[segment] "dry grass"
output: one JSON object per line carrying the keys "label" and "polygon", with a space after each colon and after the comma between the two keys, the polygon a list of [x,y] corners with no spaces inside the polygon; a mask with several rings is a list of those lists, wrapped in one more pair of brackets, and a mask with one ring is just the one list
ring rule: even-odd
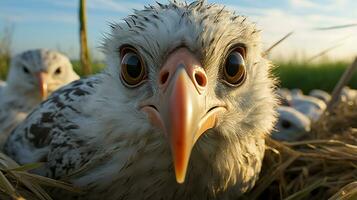
{"label": "dry grass", "polygon": [[69,191],[74,192],[79,192],[79,190],[73,187],[69,184],[64,182],[55,180],[27,172],[41,166],[41,163],[28,164],[21,166],[11,159],[2,153],[0,153],[0,199],[2,200],[6,199],[27,200],[52,200],[52,199],[45,189],[51,187]]}
{"label": "dry grass", "polygon": [[[318,200],[322,199],[341,200],[347,200],[357,199],[357,102],[355,103],[341,103],[330,113],[324,114],[318,122],[313,127],[311,132],[307,134],[303,140],[294,142],[286,143],[279,142],[271,139],[267,139],[267,149],[260,178],[256,185],[243,199],[259,199],[272,200],[279,199],[292,200],[301,199]],[[20,166],[5,155],[0,152],[0,199],[23,199],[32,200],[36,199],[47,200],[51,199],[50,195],[45,190],[50,187],[75,192],[79,192],[79,190],[64,182],[54,180],[27,172],[41,166],[41,164],[29,164]]]}
{"label": "dry grass", "polygon": [[[243,197],[243,199],[283,199],[288,200],[303,199],[320,200],[318,199],[344,200],[357,199],[357,107],[357,103],[348,104],[342,103],[336,107],[332,113],[326,114],[313,126],[313,130],[301,141],[286,143],[279,142],[271,139],[267,140],[267,148],[262,171],[260,178],[253,190]],[[54,180],[29,173],[27,172],[40,166],[40,164],[31,164],[20,166],[5,155],[0,153],[0,199],[21,199],[25,198],[29,200],[35,199],[50,200],[51,198],[46,192],[45,188],[52,187],[59,189],[64,189],[73,192],[77,192],[79,190],[64,182]]]}
{"label": "dry grass", "polygon": [[284,199],[288,200],[299,199],[357,199],[357,107],[357,103],[340,103],[330,114],[326,113],[313,127],[312,131],[306,135],[305,140],[289,143],[283,143],[269,139],[267,142],[267,148],[263,166],[263,170],[260,179],[253,190],[247,195],[247,199]]}

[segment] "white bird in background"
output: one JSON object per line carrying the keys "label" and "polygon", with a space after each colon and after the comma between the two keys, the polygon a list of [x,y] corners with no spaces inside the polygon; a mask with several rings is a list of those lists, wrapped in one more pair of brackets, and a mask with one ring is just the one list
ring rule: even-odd
{"label": "white bird in background", "polygon": [[295,141],[301,139],[306,133],[310,131],[311,127],[311,120],[306,116],[300,112],[293,108],[285,106],[281,106],[277,108],[277,110],[279,114],[279,119],[277,123],[276,124],[274,132],[273,131],[272,136],[274,139],[286,141]]}
{"label": "white bird in background", "polygon": [[344,87],[341,93],[341,99],[344,101],[349,102],[353,102],[357,103],[357,91],[356,89],[352,89],[348,87]]}
{"label": "white bird in background", "polygon": [[317,121],[326,108],[327,106],[325,102],[319,99],[314,97],[308,96],[301,94],[303,95],[294,96],[291,101],[290,104],[290,106],[302,113],[312,120],[313,122]]}
{"label": "white bird in background", "polygon": [[280,100],[282,106],[288,106],[293,108],[305,115],[313,121],[317,121],[322,113],[323,113],[327,106],[326,102],[320,99],[327,98],[328,98],[329,94],[321,90],[314,90],[310,93],[314,94],[312,96],[308,96],[303,94],[302,90],[298,89],[295,89],[289,90],[285,88],[279,88],[277,91],[278,96]]}
{"label": "white bird in background", "polygon": [[71,63],[67,57],[57,52],[43,49],[26,51],[14,57],[11,62],[6,82],[1,88],[0,93],[0,146],[2,146],[11,130],[26,117],[28,113],[34,109],[37,105],[56,89],[80,78],[73,70]]}
{"label": "white bird in background", "polygon": [[278,88],[277,93],[281,103],[277,110],[279,114],[279,119],[276,125],[275,124],[275,129],[272,135],[273,139],[288,141],[295,141],[301,139],[306,133],[310,131],[311,127],[311,123],[317,121],[326,108],[326,103],[322,99],[329,99],[329,94],[321,90],[314,90],[310,92],[311,96],[307,96],[303,94],[302,90],[296,89],[291,90],[284,88]]}
{"label": "white bird in background", "polygon": [[[273,139],[288,141],[295,141],[301,139],[301,137],[305,135],[306,132],[310,131],[311,123],[316,122],[320,117],[327,107],[327,103],[331,100],[331,95],[325,91],[318,89],[311,90],[309,93],[309,97],[303,94],[302,90],[298,89],[294,89],[290,90],[286,88],[278,88],[277,92],[280,102],[280,106],[277,110],[279,114],[279,119],[275,127],[275,129],[272,135]],[[341,93],[341,100],[347,102],[357,102],[357,90],[351,89],[348,87],[344,87]]]}
{"label": "white bird in background", "polygon": [[325,102],[326,105],[331,99],[331,95],[327,92],[323,90],[317,89],[313,89],[315,90],[311,90],[309,93],[309,96],[311,96],[319,99]]}
{"label": "white bird in background", "polygon": [[302,90],[298,88],[293,88],[295,89],[291,89],[290,92],[291,96],[294,97],[305,95],[304,94]]}
{"label": "white bird in background", "polygon": [[[262,56],[260,33],[245,17],[237,15],[220,5],[208,4],[204,1],[195,1],[188,5],[174,1],[166,5],[149,6],[125,18],[125,23],[113,24],[111,33],[105,41],[104,52],[108,66],[104,72],[89,78],[77,81],[57,91],[18,126],[8,140],[4,150],[20,164],[43,161],[45,165],[38,173],[58,179],[66,177],[76,185],[85,187],[87,192],[76,199],[234,199],[251,188],[258,178],[265,149],[265,137],[273,128],[276,118],[276,98],[273,91],[275,81],[270,77],[270,63]],[[61,193],[60,199],[64,199]]]}

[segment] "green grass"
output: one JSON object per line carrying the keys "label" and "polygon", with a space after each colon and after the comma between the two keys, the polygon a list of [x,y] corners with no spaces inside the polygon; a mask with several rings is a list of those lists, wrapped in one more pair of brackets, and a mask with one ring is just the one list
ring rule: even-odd
{"label": "green grass", "polygon": [[[103,62],[95,61],[91,63],[92,69],[92,71],[95,75],[95,73],[99,73],[105,66],[105,64]],[[78,60],[73,60],[71,61],[73,66],[73,67],[75,71],[75,72],[81,76],[83,75],[81,69],[80,61]]]}
{"label": "green grass", "polygon": [[[280,86],[288,88],[298,88],[302,89],[306,93],[313,89],[322,89],[331,92],[346,68],[350,63],[338,62],[319,63],[315,64],[298,62],[287,62],[283,63],[277,63],[273,73],[280,78]],[[101,62],[92,62],[93,73],[97,73],[101,71],[105,66],[105,64]],[[354,88],[357,88],[357,73],[355,73],[352,79],[348,85]],[[1,65],[0,71],[0,76],[3,81],[6,78],[7,68]],[[82,75],[79,61],[72,61],[75,70],[78,74]]]}
{"label": "green grass", "polygon": [[[8,52],[2,52],[2,50],[0,50],[0,80],[5,80],[6,75],[8,70],[8,67],[10,62],[10,58],[9,54],[6,53]],[[1,45],[0,43],[0,47],[1,49]]]}
{"label": "green grass", "polygon": [[[322,89],[331,92],[346,68],[351,64],[343,62],[317,63],[315,64],[308,63],[304,63],[288,62],[284,63],[276,64],[277,67],[273,71],[275,75],[279,77],[281,87],[292,88],[301,88],[305,93],[313,89]],[[355,73],[352,79],[349,83],[350,87],[357,88],[357,73]]]}
{"label": "green grass", "polygon": [[0,60],[0,80],[5,80],[8,69],[7,63],[2,60]]}

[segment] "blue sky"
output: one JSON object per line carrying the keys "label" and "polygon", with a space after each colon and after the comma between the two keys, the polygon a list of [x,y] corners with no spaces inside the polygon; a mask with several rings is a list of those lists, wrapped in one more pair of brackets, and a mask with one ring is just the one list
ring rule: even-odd
{"label": "blue sky", "polygon": [[[208,1],[223,4],[229,8],[249,17],[251,21],[255,21],[259,28],[263,30],[263,44],[267,47],[290,31],[295,31],[294,35],[273,51],[273,57],[279,59],[283,58],[287,59],[293,56],[311,56],[336,44],[340,46],[327,54],[331,58],[348,59],[357,54],[357,26],[346,29],[340,29],[325,31],[318,31],[313,28],[350,24],[357,24],[357,1],[353,0],[215,0]],[[13,53],[18,53],[27,49],[42,48],[58,49],[73,58],[78,58],[78,19],[77,14],[78,0],[0,0],[0,30],[9,25],[14,26],[13,46]],[[103,38],[103,33],[108,31],[108,22],[120,21],[125,16],[131,12],[133,8],[138,9],[149,3],[154,3],[154,0],[87,0],[88,30],[90,46],[94,57],[100,59],[104,57],[98,48]]]}

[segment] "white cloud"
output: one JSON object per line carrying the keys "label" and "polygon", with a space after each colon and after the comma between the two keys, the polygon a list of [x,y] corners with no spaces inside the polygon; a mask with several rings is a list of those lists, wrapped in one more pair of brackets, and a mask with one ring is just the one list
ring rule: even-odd
{"label": "white cloud", "polygon": [[[356,1],[346,0],[326,0],[322,3],[317,3],[316,1],[308,0],[290,0],[289,2],[293,9],[299,10],[300,9],[304,9],[308,10],[312,12],[317,12],[321,11],[326,12],[345,11],[346,12],[350,11],[354,12],[355,8],[356,5],[357,7]],[[333,15],[336,13],[332,13]]]}
{"label": "white cloud", "polygon": [[[357,27],[353,27],[344,29],[325,31],[319,31],[313,30],[314,28],[347,24],[350,23],[357,23],[354,19],[342,16],[336,16],[325,14],[314,13],[301,15],[288,10],[278,9],[270,9],[268,8],[260,9],[248,7],[236,6],[228,6],[232,9],[237,11],[237,13],[247,13],[251,21],[257,22],[258,28],[262,29],[264,46],[267,48],[272,44],[281,38],[290,31],[294,31],[293,35],[281,44],[275,48],[272,52],[273,57],[278,58],[289,58],[294,57],[298,54],[301,56],[309,57],[337,44],[341,44],[341,46],[331,51],[328,55],[332,58],[338,58],[340,59],[349,58],[357,55],[357,33],[356,35]],[[351,36],[342,41],[341,40],[342,38],[346,38],[346,36]]]}
{"label": "white cloud", "polygon": [[[251,21],[257,22],[257,26],[262,30],[264,46],[267,48],[286,34],[291,31],[296,31],[293,35],[272,51],[274,57],[290,57],[294,56],[298,53],[302,55],[304,54],[308,57],[337,44],[343,44],[329,53],[330,57],[343,58],[350,57],[357,54],[357,27],[326,31],[320,31],[312,30],[315,28],[357,23],[357,12],[354,12],[357,6],[357,1],[347,0],[325,0],[323,4],[319,1],[305,0],[289,0],[288,8],[273,5],[269,7],[260,8],[256,6],[241,6],[241,4],[227,5],[230,9],[235,10],[240,14],[248,16]],[[20,10],[7,10],[5,9],[0,12],[0,19],[17,22],[34,22],[39,23],[43,22],[78,23],[77,15],[78,1],[68,0],[55,1],[51,0],[37,0],[37,1],[54,5],[59,8],[56,12],[50,11],[33,12]],[[104,31],[98,29],[98,24],[124,16],[132,11],[132,9],[143,9],[143,3],[134,3],[127,0],[87,0],[89,28],[96,27],[96,31],[92,29],[88,30],[96,37],[101,37],[96,33]],[[71,8],[74,12],[64,12],[63,8]],[[347,36],[350,36],[347,40],[339,41]],[[150,0],[146,0],[146,3]],[[96,23],[96,26],[92,25]]]}

